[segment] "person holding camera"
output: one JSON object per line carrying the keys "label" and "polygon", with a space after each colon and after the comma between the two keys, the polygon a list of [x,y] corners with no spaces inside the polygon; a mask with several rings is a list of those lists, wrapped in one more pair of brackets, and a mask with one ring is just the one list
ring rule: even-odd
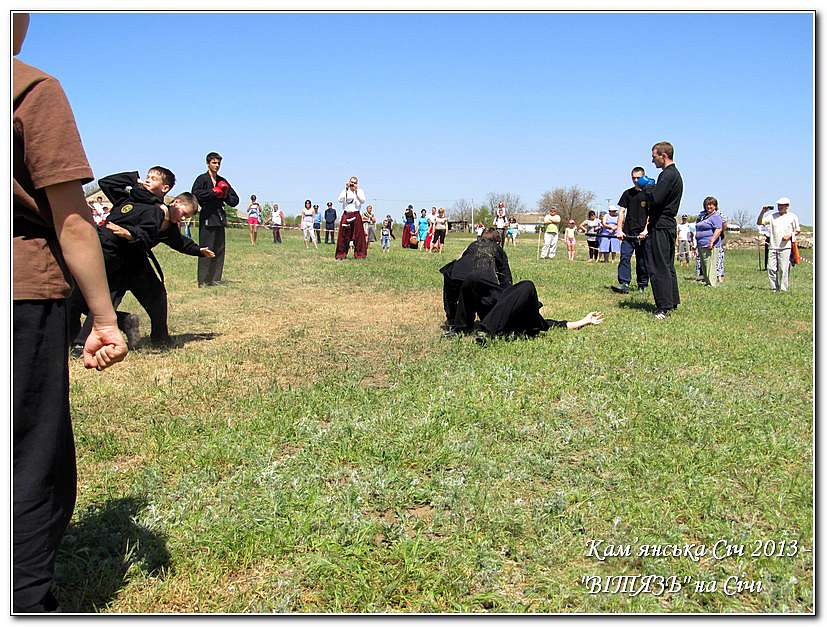
{"label": "person holding camera", "polygon": [[342,204],[343,212],[341,217],[335,255],[336,260],[343,260],[347,257],[351,241],[354,246],[354,258],[363,260],[367,255],[367,243],[360,208],[367,201],[363,189],[359,187],[357,177],[353,176],[345,183],[345,189],[339,194],[338,201]]}

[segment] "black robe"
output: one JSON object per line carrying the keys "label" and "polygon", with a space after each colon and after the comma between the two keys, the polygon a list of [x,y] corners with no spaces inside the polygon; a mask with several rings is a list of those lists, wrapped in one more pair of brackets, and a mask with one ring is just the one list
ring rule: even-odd
{"label": "black robe", "polygon": [[522,281],[513,285],[506,252],[493,240],[481,239],[468,246],[461,257],[439,269],[444,278],[443,301],[448,327],[457,331],[468,332],[474,329],[477,315],[480,319],[479,327],[491,335],[519,334],[534,335],[553,326],[566,326],[566,321],[545,320],[539,312],[543,305],[538,299],[535,285],[530,281]]}

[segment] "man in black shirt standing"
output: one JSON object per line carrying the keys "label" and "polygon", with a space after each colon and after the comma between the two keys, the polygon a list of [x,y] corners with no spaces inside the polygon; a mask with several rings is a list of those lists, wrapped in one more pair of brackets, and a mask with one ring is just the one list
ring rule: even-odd
{"label": "man in black shirt standing", "polygon": [[638,184],[638,180],[645,175],[644,167],[636,166],[631,172],[633,187],[624,191],[617,203],[621,209],[618,221],[616,235],[621,240],[620,257],[617,274],[618,280],[618,286],[611,286],[614,291],[620,293],[628,294],[631,278],[631,256],[635,254],[636,264],[636,279],[638,291],[643,292],[648,284],[649,280],[644,251],[644,240],[639,237],[646,227],[648,203],[642,189]]}
{"label": "man in black shirt standing", "polygon": [[226,179],[218,174],[223,158],[216,152],[210,152],[206,157],[208,170],[197,177],[194,182],[191,191],[201,205],[201,215],[199,221],[199,243],[201,247],[209,247],[215,254],[214,258],[208,257],[198,258],[198,287],[221,285],[225,252],[225,236],[226,216],[223,205],[234,207],[239,204],[239,197]]}
{"label": "man in black shirt standing", "polygon": [[641,193],[647,203],[648,223],[642,234],[648,236],[648,241],[645,247],[645,256],[656,307],[655,318],[661,320],[667,318],[672,310],[677,308],[680,301],[677,278],[674,265],[677,225],[676,216],[678,212],[683,190],[682,178],[673,161],[674,149],[669,142],[658,142],[652,148],[652,161],[656,167],[662,170],[654,186],[645,187]]}

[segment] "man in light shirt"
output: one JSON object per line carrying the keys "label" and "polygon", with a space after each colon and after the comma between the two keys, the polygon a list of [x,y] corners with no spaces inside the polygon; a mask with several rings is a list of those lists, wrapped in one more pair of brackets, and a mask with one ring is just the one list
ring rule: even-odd
{"label": "man in light shirt", "polygon": [[783,196],[776,201],[777,211],[768,214],[769,207],[763,207],[757,219],[757,224],[768,226],[770,242],[767,269],[770,285],[773,292],[788,292],[789,284],[790,258],[792,241],[800,231],[800,225],[798,217],[793,213],[789,211],[790,199]]}
{"label": "man in light shirt", "polygon": [[542,248],[540,257],[543,259],[555,257],[561,220],[557,207],[552,206],[547,212],[543,219],[544,227],[544,244]]}

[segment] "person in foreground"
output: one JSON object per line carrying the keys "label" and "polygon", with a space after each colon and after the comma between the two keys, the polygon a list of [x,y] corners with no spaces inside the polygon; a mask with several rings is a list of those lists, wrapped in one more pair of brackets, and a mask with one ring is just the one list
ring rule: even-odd
{"label": "person in foreground", "polygon": [[[69,400],[67,301],[73,279],[88,304],[94,324],[83,348],[84,367],[102,370],[124,359],[128,350],[116,323],[96,229],[81,186],[93,179],[70,106],[58,80],[36,68],[13,59],[13,174],[14,178],[13,265],[13,613],[59,612],[60,608],[53,592],[56,553],[74,508],[77,485],[75,454]],[[17,13],[13,14],[13,53],[19,54],[29,25],[29,14]]]}
{"label": "person in foreground", "polygon": [[592,324],[603,323],[603,313],[591,312],[585,317],[575,322],[546,319],[539,314],[543,304],[538,300],[536,288],[533,282],[526,280],[514,284],[505,251],[500,245],[500,234],[496,228],[487,228],[479,239],[470,244],[460,257],[440,269],[444,279],[443,301],[446,318],[444,326],[446,337],[477,331],[475,339],[478,343],[485,343],[488,337],[510,335],[534,336],[553,327],[563,327],[574,330]]}

